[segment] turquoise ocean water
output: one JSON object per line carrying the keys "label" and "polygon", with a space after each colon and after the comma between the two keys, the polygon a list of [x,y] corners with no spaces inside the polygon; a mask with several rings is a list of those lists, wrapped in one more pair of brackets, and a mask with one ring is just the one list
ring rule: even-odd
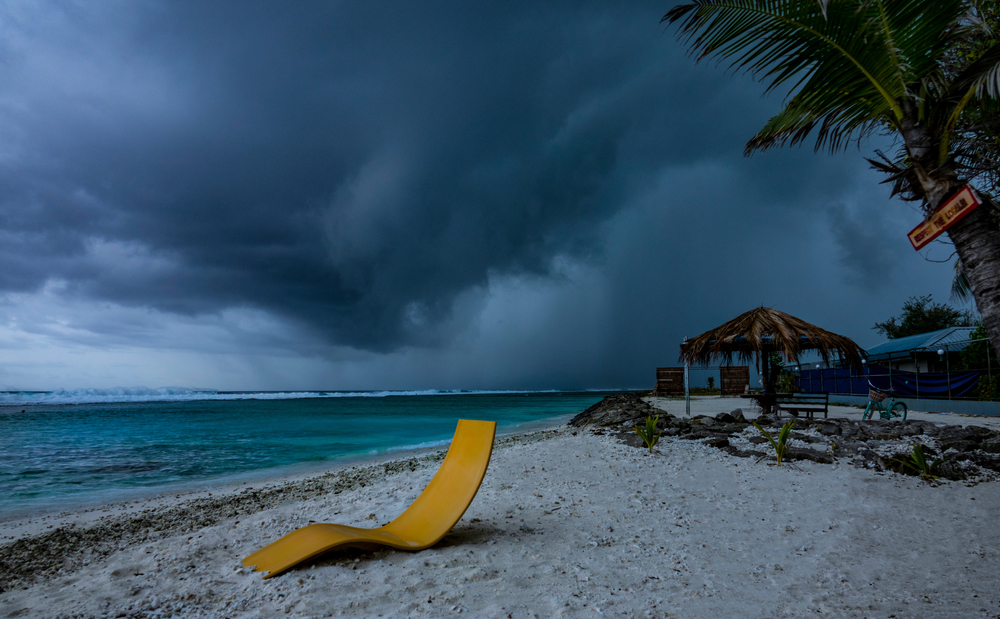
{"label": "turquoise ocean water", "polygon": [[0,393],[0,518],[123,500],[322,468],[406,450],[448,444],[459,418],[496,420],[499,433],[528,430],[580,412],[601,399],[609,392],[374,392],[352,393],[320,392],[217,392],[180,389],[114,390]]}

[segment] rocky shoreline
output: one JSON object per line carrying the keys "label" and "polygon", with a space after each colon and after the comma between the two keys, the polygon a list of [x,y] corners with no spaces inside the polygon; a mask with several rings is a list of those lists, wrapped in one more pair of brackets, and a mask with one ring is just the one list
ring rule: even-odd
{"label": "rocky shoreline", "polygon": [[[786,460],[806,460],[827,464],[837,461],[849,461],[857,467],[913,475],[919,474],[902,464],[899,459],[908,457],[914,444],[920,444],[929,460],[941,460],[936,473],[938,478],[975,484],[1000,479],[1000,432],[976,425],[964,427],[917,420],[895,421],[836,418],[813,419],[797,418],[793,419],[757,418],[756,422],[773,434],[790,420],[793,424]],[[598,434],[613,434],[623,443],[635,447],[646,447],[633,428],[644,423],[648,416],[659,417],[657,427],[665,437],[700,441],[737,457],[765,457],[772,454],[770,443],[745,417],[741,409],[714,415],[698,415],[688,418],[674,416],[652,406],[636,393],[611,395],[573,418],[569,425],[589,429]]]}

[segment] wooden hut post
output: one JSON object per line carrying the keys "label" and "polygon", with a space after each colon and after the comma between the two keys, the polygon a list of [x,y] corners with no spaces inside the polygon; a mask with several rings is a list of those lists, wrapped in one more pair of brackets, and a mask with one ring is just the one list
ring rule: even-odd
{"label": "wooden hut post", "polygon": [[[690,404],[689,365],[689,362],[685,359],[684,368],[684,386],[686,410],[686,416],[691,417]],[[688,341],[688,337],[684,337],[684,345],[686,345]]]}
{"label": "wooden hut post", "polygon": [[[772,392],[769,382],[769,375],[770,371],[769,364],[769,351],[768,353],[765,346],[758,354],[761,361],[760,365],[762,372],[762,394],[768,394]],[[763,416],[770,416],[771,410],[770,400],[765,397],[760,400]]]}

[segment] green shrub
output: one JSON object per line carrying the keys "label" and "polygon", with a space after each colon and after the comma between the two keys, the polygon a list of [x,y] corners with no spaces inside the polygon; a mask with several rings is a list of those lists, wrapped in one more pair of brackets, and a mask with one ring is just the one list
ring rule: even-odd
{"label": "green shrub", "polygon": [[914,443],[910,457],[907,459],[897,456],[896,460],[906,467],[918,472],[921,478],[929,482],[935,480],[938,476],[935,474],[943,460],[939,459],[932,463],[928,463],[924,454],[922,445],[918,443]]}
{"label": "green shrub", "polygon": [[649,452],[652,453],[654,447],[662,434],[662,431],[657,432],[657,425],[659,416],[653,417],[648,415],[644,428],[639,426],[634,426],[636,432],[644,442],[648,448]]}
{"label": "green shrub", "polygon": [[978,383],[978,399],[981,401],[995,401],[1000,400],[1000,376],[995,376],[991,377],[985,376],[980,376]]}
{"label": "green shrub", "polygon": [[761,426],[755,420],[752,425],[759,430],[768,440],[772,445],[775,451],[777,465],[780,466],[787,450],[787,443],[794,421],[790,420],[782,426],[777,441]]}

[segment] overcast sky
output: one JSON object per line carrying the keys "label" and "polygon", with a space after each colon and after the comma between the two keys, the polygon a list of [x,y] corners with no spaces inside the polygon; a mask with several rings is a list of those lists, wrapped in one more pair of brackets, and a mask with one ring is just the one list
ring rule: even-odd
{"label": "overcast sky", "polygon": [[709,62],[695,63],[659,21],[673,2],[448,2],[351,2],[13,1],[3,3],[0,36],[0,390],[183,386],[225,389],[512,389],[653,387],[655,366],[676,365],[679,343],[759,305],[777,308],[870,346],[882,340],[871,326],[897,313],[908,296],[928,294],[947,302],[951,273],[949,246],[937,242],[918,255],[905,236],[922,218],[912,206],[893,199],[862,157],[888,143],[865,143],[835,156],[792,147],[743,158],[744,143],[781,107],[782,95],[762,96],[763,86]]}

